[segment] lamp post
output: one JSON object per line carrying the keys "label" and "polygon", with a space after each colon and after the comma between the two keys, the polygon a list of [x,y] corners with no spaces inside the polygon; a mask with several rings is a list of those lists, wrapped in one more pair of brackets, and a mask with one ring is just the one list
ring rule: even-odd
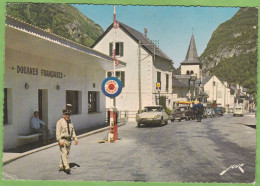
{"label": "lamp post", "polygon": [[198,77],[194,74],[190,75],[190,78],[188,79],[189,85],[189,93],[186,95],[189,97],[189,101],[191,101],[191,83],[192,81],[193,90],[193,94],[194,92],[195,82],[197,78]]}

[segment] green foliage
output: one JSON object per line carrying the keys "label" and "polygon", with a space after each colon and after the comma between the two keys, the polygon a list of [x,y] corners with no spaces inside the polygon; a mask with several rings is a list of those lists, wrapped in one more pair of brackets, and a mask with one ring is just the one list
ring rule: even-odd
{"label": "green foliage", "polygon": [[45,4],[39,3],[8,3],[6,9],[6,13],[11,16],[43,29],[48,29],[53,33],[86,46],[90,46],[101,36],[104,31],[101,27],[85,16],[75,8],[68,4],[53,4],[43,3]]}
{"label": "green foliage", "polygon": [[[225,22],[218,27],[214,32],[204,52],[199,58],[205,68],[203,72],[207,72],[211,75],[217,75],[221,79],[230,83],[237,83],[248,89],[248,93],[255,96],[257,89],[257,44],[258,32],[257,34],[258,26],[258,8],[241,8],[231,19]],[[217,60],[221,60],[217,64]]]}
{"label": "green foliage", "polygon": [[168,115],[171,115],[172,111],[170,108],[168,108],[167,106],[165,110]]}
{"label": "green foliage", "polygon": [[164,106],[162,107],[166,108],[166,96],[160,96],[159,99],[159,105]]}
{"label": "green foliage", "polygon": [[242,54],[238,56],[229,58],[223,60],[215,67],[211,69],[210,68],[210,73],[215,75],[219,77],[219,78],[228,82],[233,83],[239,84],[246,88],[248,88],[250,94],[252,95],[256,95],[257,87],[257,56],[256,52],[252,52],[247,54]]}

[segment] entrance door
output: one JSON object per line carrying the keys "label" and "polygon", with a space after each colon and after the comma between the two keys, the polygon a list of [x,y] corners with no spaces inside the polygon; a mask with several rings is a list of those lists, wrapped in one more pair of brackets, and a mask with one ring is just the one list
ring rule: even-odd
{"label": "entrance door", "polygon": [[46,123],[48,123],[48,90],[46,89],[39,89],[38,92],[38,103],[39,119],[40,119]]}

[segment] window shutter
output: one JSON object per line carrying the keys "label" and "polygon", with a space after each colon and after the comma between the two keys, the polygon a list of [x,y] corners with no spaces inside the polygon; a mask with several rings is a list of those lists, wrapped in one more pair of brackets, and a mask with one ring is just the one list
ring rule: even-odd
{"label": "window shutter", "polygon": [[120,46],[119,47],[120,51],[119,52],[120,56],[123,56],[123,50],[124,52],[123,46],[123,42],[120,42]]}
{"label": "window shutter", "polygon": [[112,76],[112,72],[107,72],[107,77],[111,77]]}
{"label": "window shutter", "polygon": [[113,56],[113,43],[109,43],[109,56]]}
{"label": "window shutter", "polygon": [[122,87],[125,87],[125,72],[123,71],[121,71],[121,79]]}

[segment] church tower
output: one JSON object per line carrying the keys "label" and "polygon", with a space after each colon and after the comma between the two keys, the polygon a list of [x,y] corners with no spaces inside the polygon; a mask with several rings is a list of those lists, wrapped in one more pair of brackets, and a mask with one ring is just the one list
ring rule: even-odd
{"label": "church tower", "polygon": [[197,50],[196,47],[193,33],[191,39],[189,46],[186,56],[185,60],[181,63],[181,75],[191,75],[193,74],[197,76],[198,77],[196,78],[201,80],[202,74],[202,66],[198,58]]}

